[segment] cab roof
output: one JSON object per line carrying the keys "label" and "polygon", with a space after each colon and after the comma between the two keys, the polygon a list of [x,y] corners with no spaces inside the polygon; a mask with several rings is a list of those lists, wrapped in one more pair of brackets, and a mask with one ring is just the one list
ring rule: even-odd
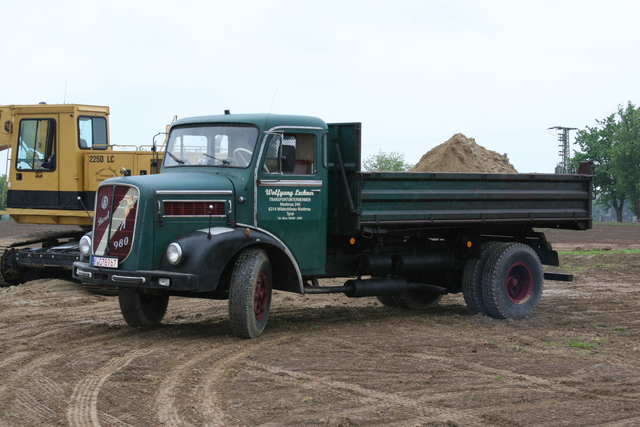
{"label": "cab roof", "polygon": [[285,127],[308,128],[317,128],[327,130],[327,124],[321,119],[312,116],[290,115],[260,113],[258,114],[230,114],[202,116],[191,117],[180,119],[173,123],[172,127],[187,125],[202,124],[245,124],[256,125],[263,131],[267,131],[276,128]]}

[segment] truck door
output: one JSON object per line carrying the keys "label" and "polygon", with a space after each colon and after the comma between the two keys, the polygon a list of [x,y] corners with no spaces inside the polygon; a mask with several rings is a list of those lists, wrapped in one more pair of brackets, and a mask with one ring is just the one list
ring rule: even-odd
{"label": "truck door", "polygon": [[303,275],[324,274],[326,262],[327,203],[326,170],[322,163],[320,153],[321,143],[319,134],[307,131],[288,130],[281,133],[273,133],[268,136],[258,177],[256,202],[257,222],[258,226],[274,234],[287,245],[296,259]]}

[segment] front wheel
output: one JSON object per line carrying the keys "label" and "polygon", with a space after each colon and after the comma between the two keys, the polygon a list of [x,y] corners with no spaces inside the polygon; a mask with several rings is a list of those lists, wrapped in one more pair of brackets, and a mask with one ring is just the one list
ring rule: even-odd
{"label": "front wheel", "polygon": [[543,283],[543,272],[541,263],[535,251],[529,246],[519,243],[510,243],[501,246],[492,253],[485,266],[482,288],[482,298],[488,316],[500,319],[522,319],[532,314],[537,306],[542,295]]}
{"label": "front wheel", "polygon": [[120,287],[119,292],[119,303],[121,310],[123,316],[128,325],[134,327],[158,325],[162,320],[167,310],[169,295],[148,295],[140,293],[137,289]]}
{"label": "front wheel", "polygon": [[266,325],[270,307],[272,286],[272,272],[270,263],[266,251],[259,249],[248,249],[241,253],[235,264],[231,280],[229,292],[229,313],[231,329],[234,336],[248,339],[260,337]]}

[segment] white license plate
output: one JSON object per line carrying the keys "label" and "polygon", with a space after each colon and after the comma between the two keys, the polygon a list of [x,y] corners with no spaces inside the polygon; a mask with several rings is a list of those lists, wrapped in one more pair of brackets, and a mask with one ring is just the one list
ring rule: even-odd
{"label": "white license plate", "polygon": [[92,257],[91,260],[91,266],[110,268],[118,268],[118,258],[98,257]]}

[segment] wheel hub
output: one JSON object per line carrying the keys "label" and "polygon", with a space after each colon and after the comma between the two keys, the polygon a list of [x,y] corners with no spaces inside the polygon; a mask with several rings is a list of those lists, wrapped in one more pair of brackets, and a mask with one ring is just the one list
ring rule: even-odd
{"label": "wheel hub", "polygon": [[510,267],[505,279],[505,285],[508,298],[514,303],[519,305],[527,302],[530,298],[534,289],[534,280],[533,273],[529,265],[524,262],[517,262]]}

